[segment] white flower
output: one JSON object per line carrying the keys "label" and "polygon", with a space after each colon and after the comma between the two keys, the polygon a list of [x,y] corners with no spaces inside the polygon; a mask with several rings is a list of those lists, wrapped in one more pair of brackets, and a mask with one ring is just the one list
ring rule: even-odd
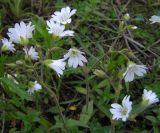
{"label": "white flower", "polygon": [[30,48],[24,47],[23,49],[26,55],[26,58],[29,58],[33,60],[37,60],[39,58],[38,53],[39,52],[36,52],[34,47],[32,45]]}
{"label": "white flower", "polygon": [[142,97],[144,103],[147,103],[145,104],[150,105],[154,103],[159,102],[159,98],[158,100],[156,93],[152,92],[151,90],[147,91],[148,90],[144,89]]}
{"label": "white flower", "polygon": [[65,30],[65,26],[60,24],[60,23],[55,22],[51,20],[50,20],[46,22],[48,23],[47,24],[48,28],[47,28],[49,33],[54,35],[55,36],[61,37],[68,36],[74,36],[74,31],[69,30]]}
{"label": "white flower", "polygon": [[123,74],[123,76],[125,80],[125,82],[130,82],[134,80],[135,76],[136,75],[140,77],[144,76],[144,74],[146,74],[147,67],[144,65],[137,65],[133,63],[130,63],[127,68],[127,69]]}
{"label": "white flower", "polygon": [[125,96],[123,99],[122,104],[123,105],[121,105],[117,103],[115,103],[111,104],[112,109],[111,107],[110,112],[111,112],[113,116],[112,117],[113,121],[115,118],[117,120],[122,119],[122,121],[126,121],[129,116],[130,111],[131,113],[132,107],[132,102],[130,100],[130,96]]}
{"label": "white flower", "polygon": [[35,92],[36,91],[38,91],[42,89],[42,86],[38,83],[37,82],[37,81],[33,82],[30,82],[30,87],[29,87],[27,92],[31,94]]}
{"label": "white flower", "polygon": [[1,48],[3,52],[4,51],[7,51],[8,50],[12,52],[16,51],[15,50],[14,45],[12,42],[5,38],[2,39],[2,44],[3,44]]}
{"label": "white flower", "polygon": [[150,19],[149,20],[151,21],[151,25],[152,24],[157,22],[160,23],[160,16],[158,16],[154,15],[153,17],[152,15]]}
{"label": "white flower", "polygon": [[63,72],[65,69],[66,62],[65,64],[64,59],[59,59],[57,60],[46,60],[44,61],[45,65],[56,71],[57,75],[60,77],[62,74],[63,76]]}
{"label": "white flower", "polygon": [[70,23],[71,23],[71,16],[75,14],[76,13],[76,9],[74,9],[71,11],[70,7],[65,7],[67,8],[62,8],[60,13],[59,11],[54,12],[54,14],[52,16],[52,20],[65,25],[65,24]]}
{"label": "white flower", "polygon": [[34,29],[34,25],[33,24],[32,26],[30,21],[29,24],[25,24],[22,20],[20,23],[21,24],[16,23],[14,28],[10,28],[8,29],[8,33],[7,33],[10,38],[10,40],[14,42],[15,43],[26,45],[27,44],[29,40],[27,39],[32,38],[32,33]]}
{"label": "white flower", "polygon": [[75,48],[70,48],[68,51],[68,53],[64,55],[64,59],[68,59],[68,63],[69,67],[77,68],[79,66],[77,65],[82,66],[83,66],[86,61],[87,63],[87,59],[83,56],[84,52],[82,52]]}

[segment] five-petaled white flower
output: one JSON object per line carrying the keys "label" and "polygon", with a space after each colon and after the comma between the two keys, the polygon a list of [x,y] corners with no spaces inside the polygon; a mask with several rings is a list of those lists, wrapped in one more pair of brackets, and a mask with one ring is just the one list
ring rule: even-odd
{"label": "five-petaled white flower", "polygon": [[14,27],[15,28],[10,28],[8,29],[8,33],[7,33],[10,38],[10,40],[14,42],[15,43],[21,44],[25,45],[28,44],[29,38],[32,38],[32,33],[34,29],[34,25],[31,25],[31,22],[27,23],[29,24],[25,24],[22,20],[19,25],[17,22]]}
{"label": "five-petaled white flower", "polygon": [[122,105],[121,105],[117,103],[115,103],[111,104],[112,109],[111,107],[110,112],[111,112],[113,116],[112,117],[113,121],[115,118],[117,120],[122,119],[122,121],[126,121],[127,120],[132,109],[132,102],[130,100],[130,96],[125,96],[122,102]]}
{"label": "five-petaled white flower", "polygon": [[36,81],[34,82],[30,82],[30,86],[27,91],[29,94],[32,94],[36,91],[38,91],[42,89],[42,86]]}
{"label": "five-petaled white flower", "polygon": [[65,64],[64,59],[59,59],[57,60],[45,60],[44,63],[45,65],[56,71],[56,72],[59,77],[64,74],[63,73],[63,72],[65,69],[66,62]]}
{"label": "five-petaled white flower", "polygon": [[160,16],[158,16],[154,15],[153,17],[152,15],[150,19],[149,20],[151,21],[151,25],[152,24],[157,22],[160,23]]}
{"label": "five-petaled white flower", "polygon": [[53,34],[53,36],[63,37],[66,36],[74,36],[74,31],[69,30],[65,30],[65,26],[60,24],[60,23],[55,22],[51,20],[45,22],[47,22],[48,29],[47,27],[49,33],[52,34]]}
{"label": "five-petaled white flower", "polygon": [[144,65],[137,65],[134,63],[130,63],[127,68],[127,69],[123,74],[123,76],[125,80],[125,82],[130,82],[134,80],[135,76],[136,75],[140,77],[144,76],[144,74],[146,74],[147,67]]}
{"label": "five-petaled white flower", "polygon": [[54,14],[52,16],[52,20],[59,23],[64,24],[64,25],[68,23],[71,23],[71,16],[75,14],[76,13],[76,9],[74,9],[71,11],[70,7],[65,7],[67,8],[62,8],[60,13],[59,11],[54,12]]}
{"label": "five-petaled white flower", "polygon": [[144,89],[142,97],[143,101],[143,103],[147,104],[145,105],[150,105],[155,103],[158,102],[159,102],[159,100],[156,94],[155,92],[154,94],[154,92],[150,90],[148,91],[145,89]]}
{"label": "five-petaled white flower", "polygon": [[64,59],[68,59],[68,63],[69,67],[77,68],[78,66],[79,64],[79,66],[83,66],[86,61],[87,63],[87,59],[82,55],[86,53],[82,52],[75,48],[71,48],[67,51],[69,52],[64,55]]}
{"label": "five-petaled white flower", "polygon": [[28,59],[37,60],[39,58],[38,53],[39,52],[36,52],[34,47],[32,45],[30,48],[24,47],[23,49],[26,55],[25,57]]}
{"label": "five-petaled white flower", "polygon": [[8,50],[12,52],[16,51],[15,50],[14,45],[12,42],[5,38],[2,39],[2,44],[3,44],[1,48],[2,51],[7,51]]}

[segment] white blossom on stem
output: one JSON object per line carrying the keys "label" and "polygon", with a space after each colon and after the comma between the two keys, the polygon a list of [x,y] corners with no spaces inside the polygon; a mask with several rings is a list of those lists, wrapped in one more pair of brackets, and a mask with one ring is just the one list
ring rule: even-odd
{"label": "white blossom on stem", "polygon": [[25,45],[28,44],[29,39],[32,38],[32,33],[34,29],[34,25],[31,25],[31,22],[30,22],[27,24],[22,21],[21,20],[20,24],[16,23],[14,27],[15,28],[10,28],[8,29],[8,33],[7,33],[10,38],[10,40],[14,42],[14,43],[21,44]]}
{"label": "white blossom on stem", "polygon": [[78,50],[79,49],[73,48],[71,48],[67,51],[69,52],[64,55],[64,59],[68,59],[68,63],[69,67],[77,68],[79,66],[77,65],[82,66],[83,66],[85,62],[86,64],[87,60],[84,55],[85,53]]}
{"label": "white blossom on stem", "polygon": [[127,68],[127,69],[123,74],[123,76],[125,80],[125,82],[130,82],[134,80],[135,76],[135,75],[140,77],[144,76],[147,72],[146,69],[147,71],[147,67],[144,65],[138,65],[134,63],[130,63]]}
{"label": "white blossom on stem", "polygon": [[116,120],[123,119],[121,120],[125,122],[127,120],[132,109],[132,102],[130,100],[130,96],[125,96],[122,102],[122,105],[121,105],[117,103],[115,103],[111,104],[112,109],[111,107],[110,112],[111,112],[113,116],[112,117],[113,121],[115,118]]}
{"label": "white blossom on stem", "polygon": [[38,51],[37,53],[35,49],[32,45],[30,48],[24,47],[23,49],[26,55],[25,57],[28,59],[28,58],[32,60],[38,60],[39,56],[38,55]]}
{"label": "white blossom on stem", "polygon": [[63,73],[63,72],[65,69],[66,62],[65,64],[64,59],[59,59],[57,60],[46,60],[45,59],[44,64],[55,71],[59,77],[64,74]]}
{"label": "white blossom on stem", "polygon": [[71,16],[75,14],[76,13],[76,9],[71,10],[70,7],[64,7],[66,8],[62,8],[60,12],[58,11],[54,12],[54,14],[52,16],[52,20],[59,23],[64,24],[64,25],[68,23],[71,23]]}
{"label": "white blossom on stem", "polygon": [[65,26],[60,24],[60,23],[55,22],[51,20],[46,21],[47,23],[48,29],[47,27],[49,34],[52,34],[53,36],[60,37],[70,36],[74,36],[74,31],[69,30],[65,30]]}
{"label": "white blossom on stem", "polygon": [[2,41],[2,45],[1,50],[4,51],[9,51],[14,52],[15,51],[14,44],[12,43],[13,42],[5,38],[3,38]]}
{"label": "white blossom on stem", "polygon": [[29,94],[32,94],[36,91],[38,91],[42,89],[42,86],[36,81],[34,82],[30,82],[30,86],[27,91]]}
{"label": "white blossom on stem", "polygon": [[156,92],[155,94],[152,90],[146,91],[148,90],[144,89],[142,97],[144,104],[145,102],[148,106],[155,103],[159,102],[159,100],[156,94]]}

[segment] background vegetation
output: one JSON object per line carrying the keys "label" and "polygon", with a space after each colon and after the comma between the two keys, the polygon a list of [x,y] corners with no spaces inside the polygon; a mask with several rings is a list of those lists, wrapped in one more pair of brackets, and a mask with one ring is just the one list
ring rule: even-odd
{"label": "background vegetation", "polygon": [[[57,78],[52,71],[46,68],[40,67],[38,63],[33,65],[22,64],[16,65],[15,61],[24,59],[22,52],[15,55],[8,53],[0,56],[0,80],[1,84],[0,89],[0,130],[4,133],[59,133],[63,132],[72,133],[107,133],[111,132],[122,133],[159,133],[160,119],[160,106],[151,107],[131,121],[127,121],[126,123],[113,121],[109,112],[110,104],[116,101],[120,103],[125,95],[131,95],[135,105],[141,100],[141,96],[144,88],[153,90],[160,96],[160,57],[160,35],[159,24],[150,25],[149,18],[153,15],[160,15],[160,0],[0,0],[0,38],[5,37],[8,28],[14,26],[14,24],[22,20],[26,22],[30,20],[36,25],[36,31],[34,35],[37,41],[30,42],[45,51],[51,50],[50,57],[54,58],[62,56],[64,52],[64,48],[70,48],[70,46],[76,46],[81,48],[87,55],[88,63],[83,68],[71,69],[67,69],[63,77]],[[54,43],[48,34],[46,28],[45,20],[47,20],[53,12],[60,9],[65,6],[69,6],[78,10],[77,11],[70,28],[76,32],[73,38],[62,39]],[[127,62],[126,56],[136,63],[142,64],[146,64],[149,68],[148,74],[142,79],[134,81],[129,84],[125,84],[123,80],[122,74],[126,68]],[[28,81],[36,78],[41,84],[43,89],[39,92],[31,96],[26,92]],[[130,24],[135,25],[139,28],[133,31],[128,29],[122,32],[120,28],[120,23],[125,13],[129,13],[132,19],[124,24]],[[21,84],[18,85],[6,77],[6,73],[12,75],[16,73],[19,76],[15,79]],[[101,70],[106,73],[105,77],[95,74],[95,70]],[[52,50],[52,44],[55,44]],[[37,75],[44,75],[40,77]]]}

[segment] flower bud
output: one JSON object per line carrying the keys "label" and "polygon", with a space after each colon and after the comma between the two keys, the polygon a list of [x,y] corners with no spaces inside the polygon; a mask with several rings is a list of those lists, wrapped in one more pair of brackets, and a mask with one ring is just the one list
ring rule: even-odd
{"label": "flower bud", "polygon": [[124,25],[124,21],[121,21],[120,25],[119,26],[119,31],[122,31],[120,32],[124,31],[124,27],[125,29]]}
{"label": "flower bud", "polygon": [[19,60],[17,60],[16,63],[18,65],[22,65],[23,63],[23,61]]}
{"label": "flower bud", "polygon": [[106,76],[105,72],[101,70],[95,69],[93,73],[98,77],[100,78],[104,78]]}
{"label": "flower bud", "polygon": [[124,20],[128,21],[130,19],[130,15],[127,13],[123,16]]}
{"label": "flower bud", "polygon": [[128,28],[132,30],[134,30],[138,28],[138,27],[133,25],[129,25]]}

